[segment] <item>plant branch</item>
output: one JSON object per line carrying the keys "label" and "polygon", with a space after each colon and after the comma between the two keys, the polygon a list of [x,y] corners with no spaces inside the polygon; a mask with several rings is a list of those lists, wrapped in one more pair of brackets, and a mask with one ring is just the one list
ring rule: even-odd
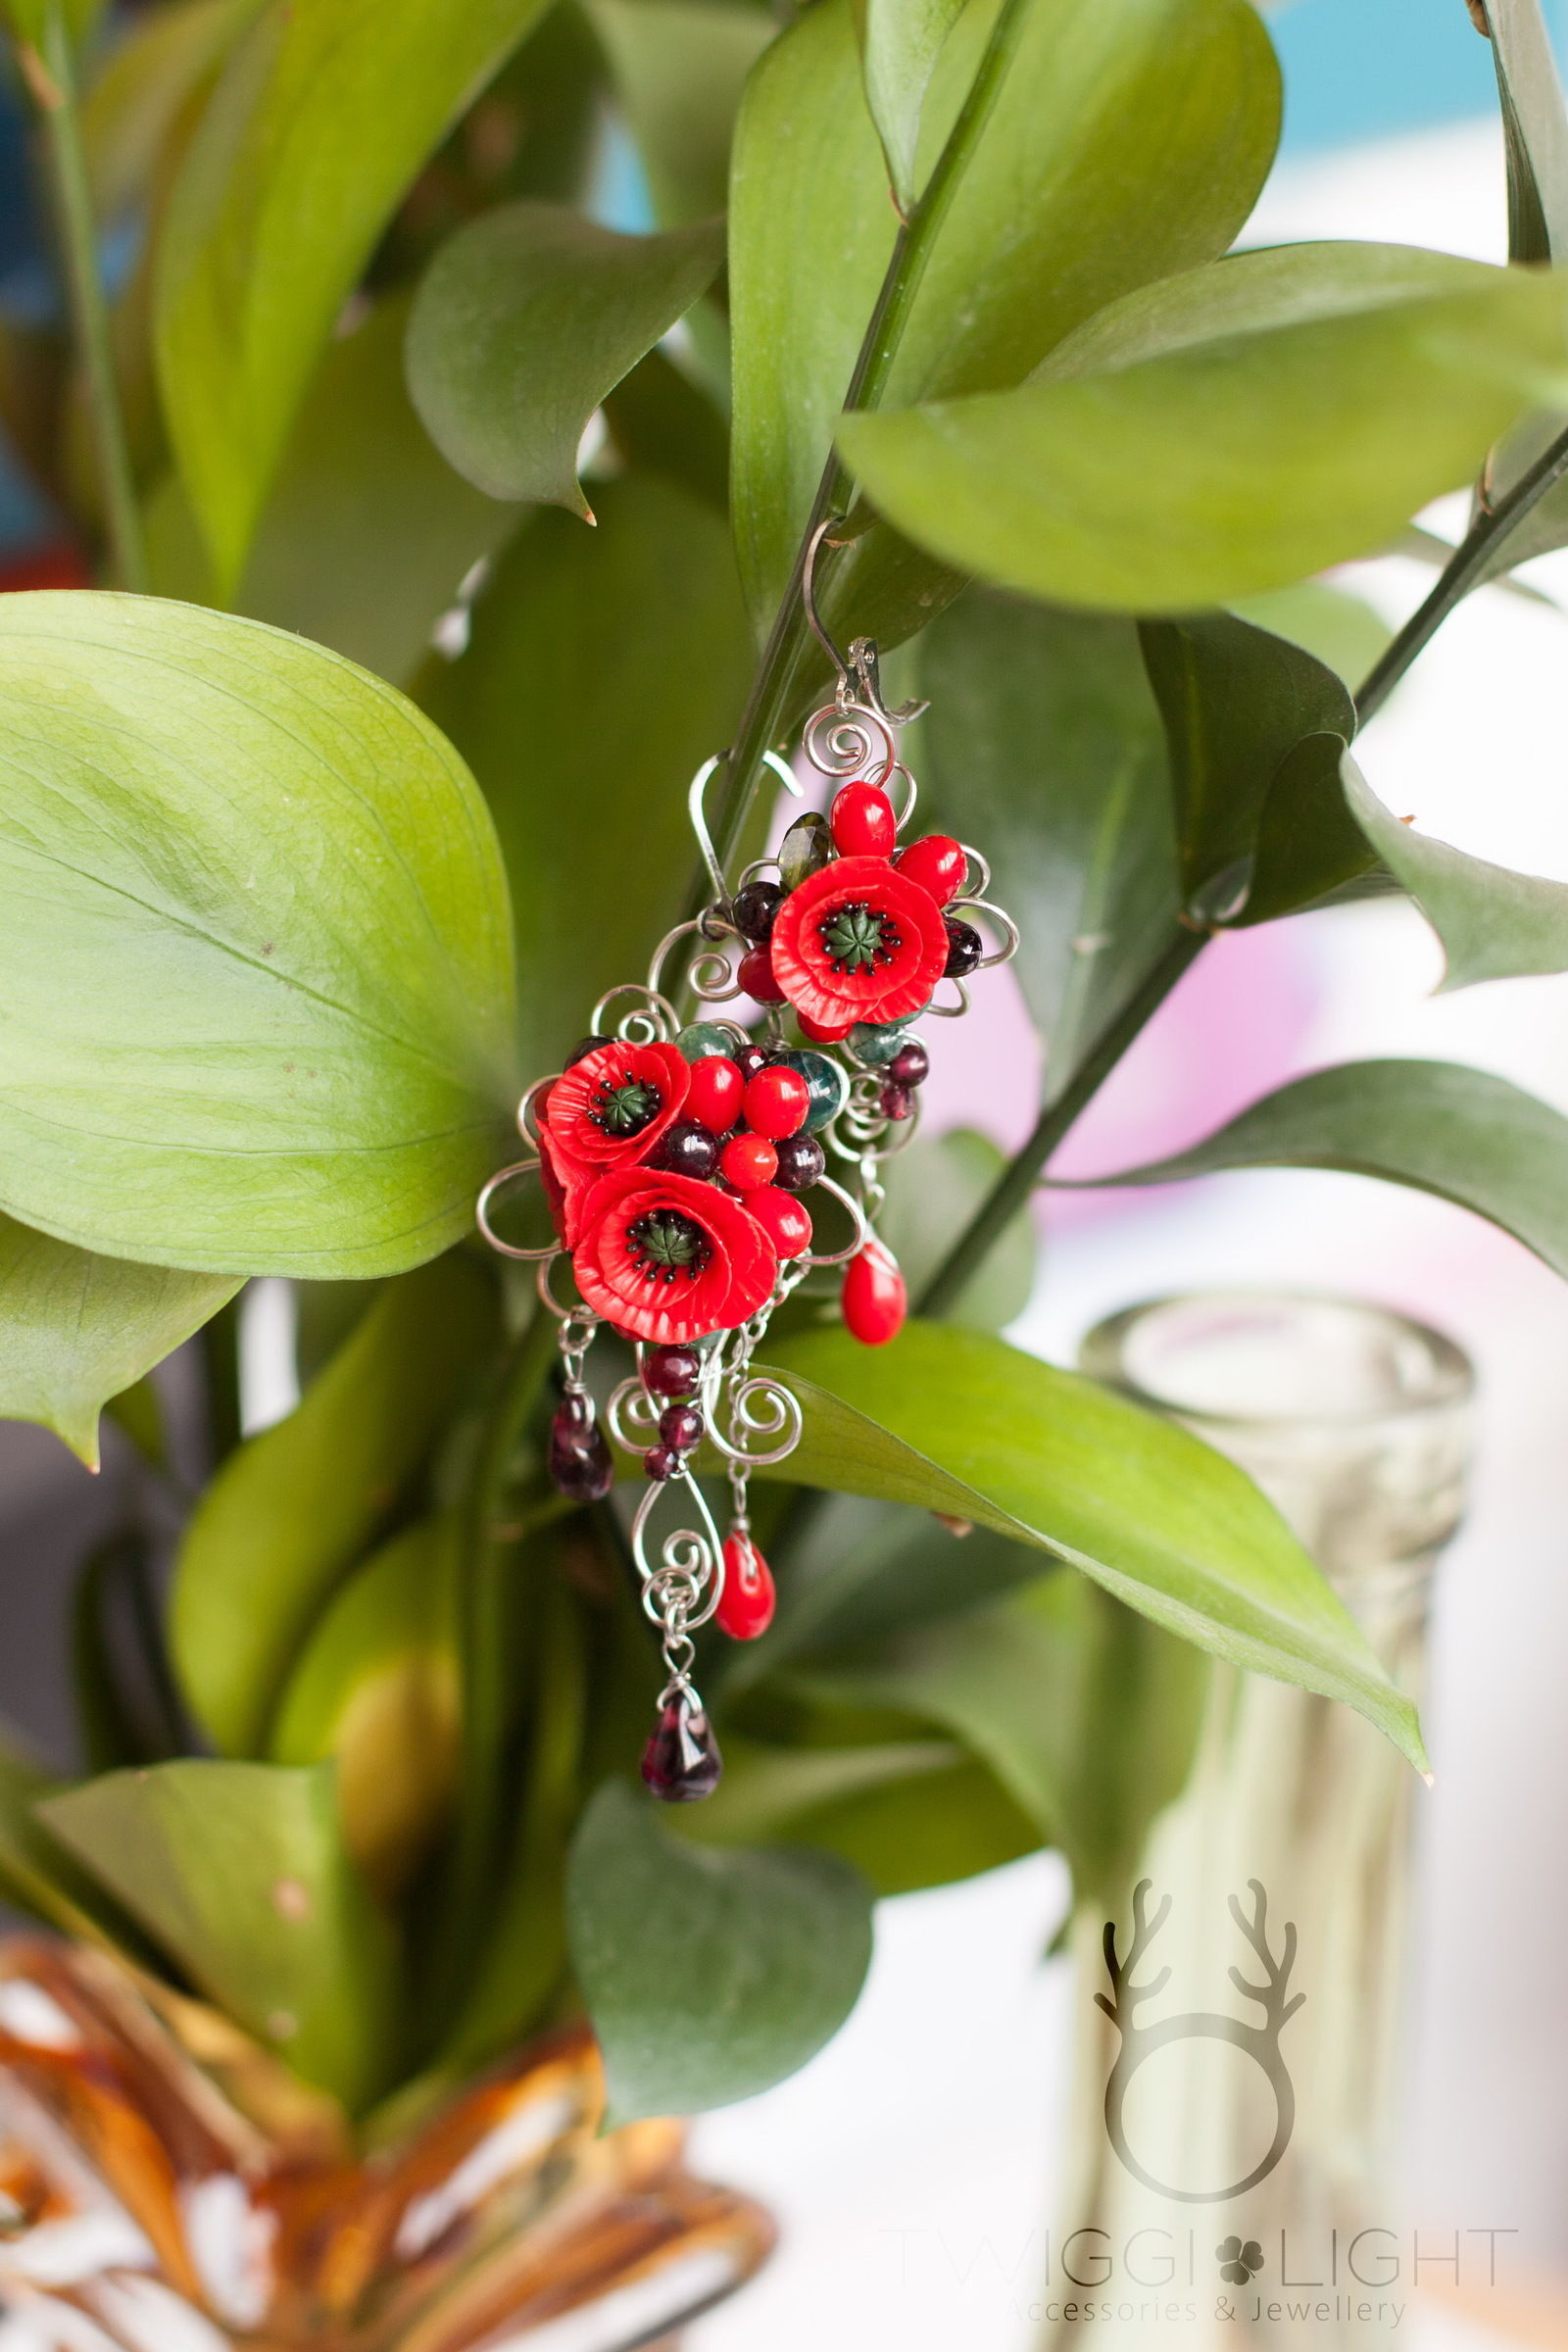
{"label": "plant branch", "polygon": [[90,186],[82,140],[71,41],[59,0],[52,0],[45,22],[42,55],[28,44],[19,44],[19,62],[42,123],[48,154],[74,340],[85,383],[109,542],[116,574],[122,589],[145,593],[148,575],[140,513],[121,405],[102,281]]}
{"label": "plant branch", "polygon": [[1033,1191],[1048,1160],[1116,1063],[1208,941],[1208,933],[1183,928],[1175,933],[1138,990],[1102,1032],[1056,1095],[1047,1102],[1030,1137],[998,1181],[928,1284],[915,1307],[921,1315],[939,1316],[948,1309]]}
{"label": "plant branch", "polygon": [[1374,714],[1453,608],[1477,586],[1494,549],[1541,499],[1568,473],[1568,432],[1560,433],[1494,507],[1482,511],[1455,550],[1427,598],[1391,643],[1363,682],[1355,697],[1358,722],[1362,726]]}
{"label": "plant branch", "polygon": [[[874,408],[883,394],[935,242],[1003,86],[1024,27],[1029,0],[1005,0],[967,96],[923,193],[900,230],[843,401],[846,411]],[[754,683],[729,761],[725,796],[715,835],[720,867],[727,870],[744,831],[761,768],[762,755],[782,733],[801,663],[810,645],[802,600],[808,549],[816,527],[839,509],[850,480],[834,450],[829,455]]]}

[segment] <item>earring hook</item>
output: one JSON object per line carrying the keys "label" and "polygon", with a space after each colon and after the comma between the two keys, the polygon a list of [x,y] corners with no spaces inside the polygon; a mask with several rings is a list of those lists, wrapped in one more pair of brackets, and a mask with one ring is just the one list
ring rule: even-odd
{"label": "earring hook", "polygon": [[802,584],[802,597],[808,624],[832,662],[838,677],[837,700],[841,710],[857,702],[886,726],[904,726],[929,709],[928,701],[913,699],[891,710],[884,702],[880,681],[877,640],[864,636],[852,641],[846,662],[821,620],[815,595],[815,568],[818,552],[823,543],[836,547],[848,544],[827,536],[849,518],[833,514],[817,526],[808,540]]}

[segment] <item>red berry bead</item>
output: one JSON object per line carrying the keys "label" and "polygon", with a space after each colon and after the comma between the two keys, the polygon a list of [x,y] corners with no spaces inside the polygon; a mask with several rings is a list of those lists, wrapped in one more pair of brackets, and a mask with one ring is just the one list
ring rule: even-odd
{"label": "red berry bead", "polygon": [[897,825],[891,803],[883,788],[861,780],[846,784],[834,798],[830,813],[830,822],[834,843],[841,856],[890,857],[896,843]]}
{"label": "red berry bead", "polygon": [[660,1346],[648,1349],[642,1364],[642,1382],[651,1395],[672,1398],[681,1398],[695,1392],[701,1382],[702,1360],[696,1349],[678,1346]]}
{"label": "red berry bead", "polygon": [[662,1445],[677,1453],[689,1452],[700,1445],[705,1432],[704,1416],[692,1404],[674,1403],[665,1408],[659,1425]]}
{"label": "red berry bead", "polygon": [[814,1135],[799,1134],[779,1142],[777,1148],[778,1166],[774,1181],[775,1185],[794,1194],[808,1190],[819,1182],[825,1171],[825,1151]]}
{"label": "red berry bead", "polygon": [[723,1055],[706,1055],[691,1065],[685,1111],[716,1136],[726,1135],[736,1122],[746,1082],[735,1060]]}
{"label": "red berry bead", "polygon": [[665,1444],[651,1448],[644,1458],[645,1475],[652,1481],[663,1483],[676,1476],[684,1468],[679,1453]]}
{"label": "red berry bead", "polygon": [[743,1133],[732,1137],[724,1147],[720,1159],[720,1171],[727,1182],[738,1192],[746,1192],[770,1185],[777,1168],[777,1156],[773,1144],[762,1136]]}
{"label": "red berry bead", "polygon": [[911,1088],[888,1082],[881,1090],[879,1099],[881,1111],[889,1119],[902,1122],[911,1116],[914,1106],[914,1098]]}
{"label": "red berry bead", "polygon": [[840,1024],[825,1024],[816,1022],[806,1015],[798,1012],[797,1019],[803,1034],[814,1044],[830,1044],[842,1042],[857,1024],[854,1020]]}
{"label": "red berry bead", "polygon": [[774,977],[769,948],[758,947],[749,951],[740,960],[737,976],[741,991],[758,1003],[766,1004],[781,1004],[786,1001],[784,992]]}
{"label": "red berry bead", "polygon": [[798,1257],[809,1250],[812,1234],[812,1219],[804,1204],[787,1191],[771,1185],[750,1191],[744,1200],[747,1210],[763,1228],[773,1243],[781,1259]]}
{"label": "red berry bead", "polygon": [[906,1311],[906,1293],[904,1278],[890,1250],[874,1236],[850,1263],[843,1286],[842,1306],[846,1326],[856,1339],[868,1346],[881,1346],[891,1341],[903,1325]]}
{"label": "red berry bead", "polygon": [[714,1613],[718,1626],[735,1640],[754,1640],[765,1631],[772,1618],[775,1604],[774,1581],[765,1559],[747,1534],[731,1534],[723,1544],[724,1586]]}
{"label": "red berry bead", "polygon": [[746,1122],[754,1132],[777,1142],[803,1129],[810,1107],[810,1091],[806,1078],[789,1066],[767,1066],[751,1079],[744,1090],[743,1110]]}
{"label": "red berry bead", "polygon": [[915,841],[901,853],[896,861],[899,871],[907,879],[926,889],[939,905],[946,905],[960,891],[966,875],[968,862],[967,851],[955,838],[933,833]]}
{"label": "red berry bead", "polygon": [[929,1057],[925,1048],[916,1040],[912,1040],[899,1050],[887,1068],[887,1076],[890,1082],[905,1088],[916,1087],[922,1083],[929,1074]]}

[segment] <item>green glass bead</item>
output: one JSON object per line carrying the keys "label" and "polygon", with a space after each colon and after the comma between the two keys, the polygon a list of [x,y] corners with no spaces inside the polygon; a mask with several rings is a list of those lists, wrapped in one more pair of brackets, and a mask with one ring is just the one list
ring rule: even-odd
{"label": "green glass bead", "polygon": [[899,1020],[883,1024],[858,1023],[851,1031],[847,1042],[851,1050],[862,1063],[880,1068],[891,1062],[906,1043],[909,1024],[919,1016],[912,1012]]}
{"label": "green glass bead", "polygon": [[733,1038],[723,1027],[713,1023],[697,1023],[682,1029],[674,1041],[678,1051],[689,1063],[705,1057],[733,1054],[735,1048]]}
{"label": "green glass bead", "polygon": [[778,854],[781,882],[785,893],[793,891],[828,862],[832,850],[832,838],[828,821],[820,812],[810,811],[796,820],[786,832]]}
{"label": "green glass bead", "polygon": [[789,1066],[805,1079],[809,1093],[809,1104],[804,1130],[808,1133],[821,1129],[842,1109],[848,1098],[848,1076],[841,1064],[825,1054],[806,1050],[789,1050],[770,1056],[768,1066]]}

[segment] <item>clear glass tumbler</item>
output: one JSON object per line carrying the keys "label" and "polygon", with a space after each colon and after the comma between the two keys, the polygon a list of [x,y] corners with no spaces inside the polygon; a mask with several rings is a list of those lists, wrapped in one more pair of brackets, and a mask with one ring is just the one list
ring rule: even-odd
{"label": "clear glass tumbler", "polygon": [[[1074,1925],[1079,2026],[1067,2204],[1051,2241],[1042,2315],[1045,2342],[1145,2347],[1235,2345],[1242,2322],[1250,2342],[1327,2352],[1402,2340],[1393,2307],[1408,2301],[1409,2253],[1390,2195],[1404,2005],[1412,1810],[1421,1783],[1388,1741],[1347,1706],[1216,1663],[1193,1770],[1183,1794],[1156,1820],[1135,1878],[1117,1906],[1114,1985],[1101,1908]],[[1132,1308],[1100,1325],[1083,1344],[1082,1369],[1182,1422],[1248,1471],[1293,1525],[1400,1688],[1420,1693],[1432,1567],[1460,1517],[1470,1438],[1472,1374],[1463,1352],[1438,1333],[1375,1304],[1324,1297],[1238,1293],[1171,1298]]]}

